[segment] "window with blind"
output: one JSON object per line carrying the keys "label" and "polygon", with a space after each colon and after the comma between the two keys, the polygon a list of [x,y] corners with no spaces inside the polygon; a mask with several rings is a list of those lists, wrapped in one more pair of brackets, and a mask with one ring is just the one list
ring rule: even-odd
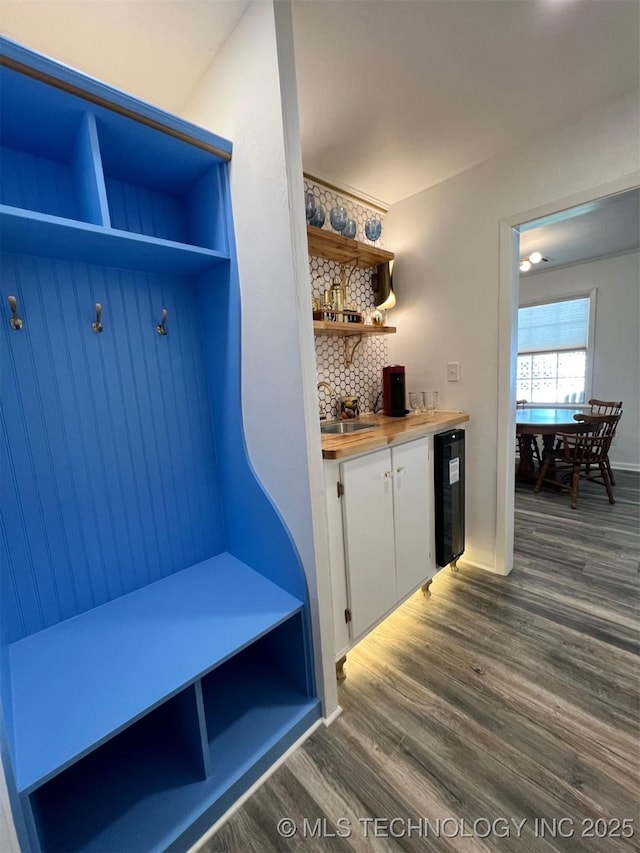
{"label": "window with blind", "polygon": [[518,347],[516,387],[517,399],[536,404],[562,404],[581,403],[585,402],[588,368],[590,316],[592,297],[581,297],[520,307],[518,311]]}

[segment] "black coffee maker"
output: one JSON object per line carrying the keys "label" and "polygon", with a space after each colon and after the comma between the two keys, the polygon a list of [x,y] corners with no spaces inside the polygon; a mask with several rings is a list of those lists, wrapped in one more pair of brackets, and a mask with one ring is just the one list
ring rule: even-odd
{"label": "black coffee maker", "polygon": [[383,368],[383,410],[385,415],[396,417],[405,416],[408,411],[406,407],[406,396],[405,367],[400,365],[388,365]]}

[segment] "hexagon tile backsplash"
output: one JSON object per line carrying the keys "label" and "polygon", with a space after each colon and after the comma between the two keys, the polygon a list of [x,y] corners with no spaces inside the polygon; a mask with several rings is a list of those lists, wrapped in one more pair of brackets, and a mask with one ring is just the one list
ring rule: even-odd
{"label": "hexagon tile backsplash", "polygon": [[[319,406],[327,417],[339,417],[339,397],[354,395],[359,398],[361,413],[372,411],[382,387],[382,369],[388,362],[386,335],[364,337],[355,351],[352,364],[347,367],[345,356],[345,340],[350,341],[347,345],[351,350],[353,339],[325,336],[316,336],[315,341],[317,380],[329,382],[336,391],[332,400],[324,388],[319,391]],[[331,207],[346,206],[350,218],[356,220],[357,228],[355,240],[385,249],[384,220],[381,211],[367,206],[350,195],[341,195],[340,191],[304,175],[305,192],[313,192],[325,212],[325,222],[323,229],[334,233],[329,221]],[[347,301],[364,314],[367,322],[375,309],[374,296],[371,284],[372,270],[355,269],[347,268],[347,277],[351,272],[347,294]],[[330,289],[333,280],[341,274],[340,264],[323,258],[310,257],[311,293],[309,303],[310,311],[312,298],[323,299],[324,290]],[[381,237],[374,243],[366,239],[364,229],[366,219],[379,218],[384,223]]]}

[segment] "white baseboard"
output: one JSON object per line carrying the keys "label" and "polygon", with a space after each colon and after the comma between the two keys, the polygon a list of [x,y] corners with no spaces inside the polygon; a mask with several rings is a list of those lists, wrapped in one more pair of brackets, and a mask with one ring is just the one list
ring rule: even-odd
{"label": "white baseboard", "polygon": [[636,472],[636,473],[640,472],[640,463],[621,463],[611,460],[611,467],[615,475],[616,470]]}
{"label": "white baseboard", "polygon": [[[242,795],[232,805],[186,853],[196,853],[229,819],[264,783],[288,758],[297,748],[303,744],[318,727],[322,724],[323,720],[321,719],[315,722],[297,741],[288,748],[278,760],[274,762],[250,788]],[[334,711],[331,717],[338,715]],[[339,713],[342,709],[338,706]]]}
{"label": "white baseboard", "polygon": [[334,711],[326,717],[324,717],[322,721],[325,727],[328,727],[339,717],[343,710],[339,704]]}
{"label": "white baseboard", "polygon": [[[494,565],[485,564],[477,561],[467,560],[462,557],[458,561],[457,565],[459,569],[463,570],[466,568],[475,568],[490,573],[503,575],[503,573],[498,571]],[[447,566],[443,569],[438,570],[443,571],[447,570]]]}

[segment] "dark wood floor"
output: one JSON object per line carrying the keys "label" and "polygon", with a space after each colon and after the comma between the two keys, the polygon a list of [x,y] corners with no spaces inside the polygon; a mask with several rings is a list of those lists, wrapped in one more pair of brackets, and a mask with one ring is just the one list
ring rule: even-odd
{"label": "dark wood floor", "polygon": [[[468,851],[638,851],[640,830],[637,794],[640,780],[638,700],[639,475],[617,471],[616,504],[610,507],[601,486],[582,483],[576,511],[570,510],[568,495],[548,491],[534,496],[530,487],[519,487],[516,496],[516,550],[514,571],[506,579],[476,570],[442,571],[434,581],[430,600],[418,594],[359,645],[347,658],[347,679],[338,691],[344,714],[328,729],[321,727],[202,849],[208,853],[363,850]],[[289,841],[278,834],[277,823],[285,817],[295,821],[297,832]],[[627,835],[623,820],[633,820],[633,838],[614,837]]]}

